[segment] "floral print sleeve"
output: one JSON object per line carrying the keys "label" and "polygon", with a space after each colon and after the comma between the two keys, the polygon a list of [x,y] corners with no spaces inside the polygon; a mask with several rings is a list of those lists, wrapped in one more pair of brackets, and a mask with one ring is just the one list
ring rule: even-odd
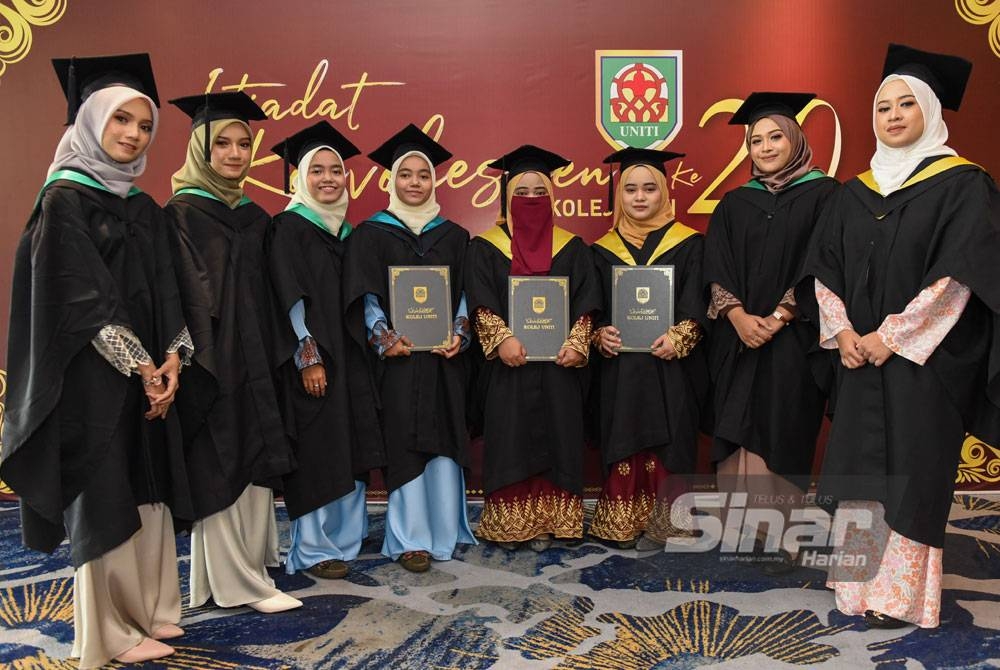
{"label": "floral print sleeve", "polygon": [[836,335],[845,330],[853,330],[853,326],[847,316],[845,305],[839,296],[825,286],[820,280],[815,279],[815,292],[820,314],[820,347],[827,349],[837,349]]}
{"label": "floral print sleeve", "polygon": [[710,319],[715,319],[726,314],[729,310],[742,305],[741,301],[732,293],[717,283],[712,282],[710,287],[711,289],[711,299],[706,316]]}
{"label": "floral print sleeve", "polygon": [[971,295],[970,289],[949,277],[944,277],[922,290],[906,307],[902,313],[888,315],[877,331],[884,344],[895,353],[919,365],[923,365],[959,319]]}

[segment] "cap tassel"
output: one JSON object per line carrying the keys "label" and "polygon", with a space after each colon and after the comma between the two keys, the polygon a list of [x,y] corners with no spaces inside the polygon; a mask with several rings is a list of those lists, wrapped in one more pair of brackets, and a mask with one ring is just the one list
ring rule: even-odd
{"label": "cap tassel", "polygon": [[204,109],[205,117],[205,126],[204,145],[205,162],[210,164],[211,160],[211,125],[209,109],[210,101],[209,95],[206,92],[205,99],[205,105]]}
{"label": "cap tassel", "polygon": [[608,187],[608,193],[609,211],[614,212],[614,196],[615,192],[613,174],[614,176],[613,164],[609,164]]}
{"label": "cap tassel", "polygon": [[68,70],[67,83],[67,88],[68,108],[66,125],[70,125],[74,123],[80,102],[76,82],[76,76],[75,57],[71,57]]}
{"label": "cap tassel", "polygon": [[283,162],[284,192],[287,194],[291,194],[290,187],[290,163],[287,142],[286,142],[283,148]]}
{"label": "cap tassel", "polygon": [[500,178],[500,192],[501,206],[500,210],[501,214],[501,219],[506,223],[508,222],[507,215],[507,190],[509,177],[507,172],[504,172]]}

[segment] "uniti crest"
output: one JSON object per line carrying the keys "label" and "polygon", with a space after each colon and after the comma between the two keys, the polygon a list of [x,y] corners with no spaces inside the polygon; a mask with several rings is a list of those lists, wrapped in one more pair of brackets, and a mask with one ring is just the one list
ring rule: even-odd
{"label": "uniti crest", "polygon": [[596,112],[595,124],[602,136],[616,149],[630,147],[648,149],[659,149],[667,145],[682,128],[682,51],[637,51],[595,50]]}

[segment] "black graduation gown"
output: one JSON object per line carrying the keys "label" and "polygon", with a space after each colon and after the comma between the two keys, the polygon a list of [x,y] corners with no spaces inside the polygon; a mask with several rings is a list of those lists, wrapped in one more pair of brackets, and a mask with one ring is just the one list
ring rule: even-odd
{"label": "black graduation gown", "polygon": [[[483,415],[484,454],[483,477],[486,494],[536,475],[541,475],[557,486],[577,496],[583,493],[584,409],[591,371],[587,368],[565,368],[552,362],[533,362],[513,369],[496,357],[485,362],[479,370],[475,393],[480,396]],[[509,234],[505,225],[472,240],[467,263],[466,286],[470,318],[480,306],[508,321],[508,280],[511,264]],[[597,313],[601,307],[601,291],[590,250],[580,238],[556,228],[553,237],[566,243],[555,250],[549,275],[570,277],[570,326],[584,315]],[[495,245],[487,236],[499,241],[503,249]]]}
{"label": "black graduation gown", "polygon": [[[852,371],[840,366],[837,413],[830,433],[818,492],[820,500],[875,500],[884,503],[886,523],[897,533],[923,544],[942,547],[964,432],[977,428],[976,420],[991,414],[975,412],[986,405],[996,412],[996,348],[996,332],[991,323],[1000,310],[1000,195],[986,172],[960,159],[926,160],[905,187],[883,198],[867,175],[852,179],[832,200],[813,241],[805,271],[842,298],[855,331],[862,335],[875,331],[889,314],[901,313],[920,291],[944,277],[951,277],[974,292],[962,316],[922,367],[896,354],[880,368],[868,364]],[[1000,433],[994,429],[978,436],[996,444]],[[995,383],[991,401],[985,395],[988,382]]]}
{"label": "black graduation gown", "polygon": [[167,420],[146,421],[143,416],[148,407],[139,375],[122,376],[90,343],[105,324],[126,325],[136,334],[157,365],[162,361],[167,347],[185,326],[171,266],[167,226],[161,208],[143,192],[125,198],[69,180],[55,180],[43,192],[17,248],[14,269],[8,353],[9,377],[0,475],[21,498],[22,530],[25,546],[51,553],[69,532],[72,563],[77,567],[123,543],[141,527],[137,505],[155,502],[167,503],[175,515],[190,518],[191,512],[176,414],[168,413]]}
{"label": "black graduation gown", "polygon": [[[284,477],[283,495],[290,519],[295,519],[352,492],[355,479],[367,480],[369,471],[384,464],[373,391],[365,365],[356,348],[347,346],[342,299],[342,276],[345,241],[323,230],[294,211],[285,211],[274,217],[269,252],[270,277],[277,297],[278,330],[276,339],[279,386],[286,430],[295,453],[297,469]],[[298,342],[287,313],[300,298],[305,303],[305,324],[318,346],[326,374],[327,386],[326,395],[318,399],[305,392],[294,358]],[[345,221],[340,232],[346,237],[351,228]]]}
{"label": "black graduation gown", "polygon": [[[685,358],[666,361],[647,353],[627,352],[607,359],[594,351],[590,364],[596,365],[599,393],[597,412],[600,418],[600,445],[604,466],[609,466],[642,451],[652,450],[666,469],[673,473],[694,473],[697,459],[697,437],[701,411],[707,395],[709,382],[705,341],[701,341]],[[634,247],[613,230],[591,246],[603,291],[604,313],[594,328],[611,324],[612,286],[612,268],[616,265],[673,265],[675,269],[675,322],[691,319],[705,326],[706,310],[702,279],[703,235],[676,222],[672,222],[647,236],[641,249]]]}
{"label": "black graduation gown", "polygon": [[280,477],[295,468],[278,409],[273,373],[273,302],[264,255],[264,241],[270,218],[263,209],[248,200],[233,210],[217,199],[184,192],[174,196],[164,208],[174,223],[174,261],[186,319],[196,351],[192,365],[185,371],[176,402],[182,428],[196,518],[203,518],[231,506],[249,484],[277,487]]}
{"label": "black graduation gown", "polygon": [[[769,343],[757,349],[745,348],[728,318],[720,317],[712,324],[709,342],[709,365],[713,384],[714,436],[711,460],[719,463],[741,447],[762,457],[769,470],[785,477],[803,489],[807,487],[831,374],[830,353],[819,348],[817,324],[800,317],[779,331]],[[705,242],[704,281],[706,288],[714,281],[736,296],[749,314],[769,316],[788,289],[794,286],[800,277],[809,239],[824,204],[839,185],[834,179],[824,176],[795,184],[776,194],[748,185],[727,192],[712,215]]]}
{"label": "black graduation gown", "polygon": [[468,437],[466,423],[467,355],[462,353],[450,359],[428,352],[414,352],[409,356],[380,359],[368,344],[364,316],[364,295],[375,294],[389,321],[388,266],[444,265],[449,267],[453,306],[458,307],[463,292],[462,281],[468,238],[467,231],[449,219],[418,236],[413,235],[401,222],[397,225],[368,219],[347,238],[344,275],[344,301],[349,332],[354,345],[367,362],[377,388],[379,417],[385,453],[384,479],[390,492],[421,475],[428,461],[437,456],[446,456],[466,468]]}

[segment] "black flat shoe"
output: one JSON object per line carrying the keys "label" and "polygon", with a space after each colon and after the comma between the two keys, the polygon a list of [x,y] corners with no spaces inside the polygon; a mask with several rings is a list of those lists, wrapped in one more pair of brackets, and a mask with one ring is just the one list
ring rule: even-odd
{"label": "black flat shoe", "polygon": [[865,610],[864,619],[869,629],[900,629],[914,624],[910,623],[873,610]]}

